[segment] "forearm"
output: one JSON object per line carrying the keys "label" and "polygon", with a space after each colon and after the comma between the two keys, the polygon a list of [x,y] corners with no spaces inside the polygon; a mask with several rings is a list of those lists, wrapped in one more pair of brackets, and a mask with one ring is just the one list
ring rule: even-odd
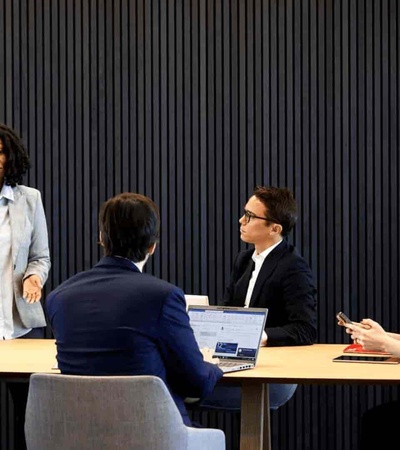
{"label": "forearm", "polygon": [[43,285],[47,281],[48,275],[51,265],[48,240],[47,225],[42,203],[40,197],[39,198],[36,209],[29,251],[28,262],[24,277],[25,279],[32,275],[39,275]]}
{"label": "forearm", "polygon": [[41,280],[43,285],[47,280],[49,271],[51,266],[50,259],[48,255],[44,255],[34,260],[29,262],[23,278],[24,280],[29,277],[33,275],[38,275]]}
{"label": "forearm", "polygon": [[389,337],[398,341],[400,341],[400,334],[396,333],[387,332],[387,334]]}
{"label": "forearm", "polygon": [[279,327],[267,327],[265,331],[268,337],[267,346],[286,346],[309,345],[314,344],[316,337],[316,329],[313,324],[306,322],[299,322],[297,323],[289,323],[286,325]]}
{"label": "forearm", "polygon": [[383,340],[382,345],[382,349],[383,351],[391,353],[396,357],[400,358],[400,340],[396,334],[396,338],[389,336],[394,334],[392,333],[388,333],[385,339]]}

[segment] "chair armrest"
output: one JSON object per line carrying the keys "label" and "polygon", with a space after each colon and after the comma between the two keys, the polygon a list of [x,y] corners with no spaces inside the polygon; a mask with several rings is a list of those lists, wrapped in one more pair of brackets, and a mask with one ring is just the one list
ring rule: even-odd
{"label": "chair armrest", "polygon": [[187,427],[188,433],[188,450],[226,450],[225,436],[224,432],[218,429],[202,428],[197,428]]}

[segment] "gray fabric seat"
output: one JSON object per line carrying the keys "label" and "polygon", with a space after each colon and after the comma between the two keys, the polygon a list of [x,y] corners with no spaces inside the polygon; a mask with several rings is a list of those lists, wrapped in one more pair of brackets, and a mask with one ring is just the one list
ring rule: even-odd
{"label": "gray fabric seat", "polygon": [[25,423],[25,436],[28,450],[99,450],[103,449],[158,450],[225,450],[225,436],[222,430],[190,428],[185,425],[177,408],[168,390],[162,380],[153,376],[81,376],[37,373],[31,376],[30,381]]}

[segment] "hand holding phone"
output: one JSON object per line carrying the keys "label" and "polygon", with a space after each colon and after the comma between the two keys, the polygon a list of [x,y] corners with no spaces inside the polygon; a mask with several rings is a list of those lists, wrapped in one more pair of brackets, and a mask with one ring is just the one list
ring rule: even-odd
{"label": "hand holding phone", "polygon": [[342,312],[340,312],[336,315],[337,321],[338,319],[338,324],[341,326],[345,326],[346,324],[350,324],[354,323]]}
{"label": "hand holding phone", "polygon": [[365,329],[370,329],[370,327],[359,322],[355,322],[349,319],[343,312],[339,312],[336,316],[337,319],[340,326],[346,326],[346,324],[352,324],[361,327]]}

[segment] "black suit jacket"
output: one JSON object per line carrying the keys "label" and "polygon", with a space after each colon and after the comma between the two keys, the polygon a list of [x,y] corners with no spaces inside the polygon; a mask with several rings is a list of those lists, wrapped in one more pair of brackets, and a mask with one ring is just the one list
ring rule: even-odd
{"label": "black suit jacket", "polygon": [[[311,269],[305,260],[294,247],[284,240],[266,257],[255,284],[249,307],[269,308],[265,330],[268,337],[267,346],[308,345],[315,342],[317,330],[316,290]],[[251,249],[238,254],[233,267],[230,283],[225,293],[224,302],[225,306],[244,306],[245,299],[251,274],[252,256],[255,249]]]}

